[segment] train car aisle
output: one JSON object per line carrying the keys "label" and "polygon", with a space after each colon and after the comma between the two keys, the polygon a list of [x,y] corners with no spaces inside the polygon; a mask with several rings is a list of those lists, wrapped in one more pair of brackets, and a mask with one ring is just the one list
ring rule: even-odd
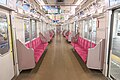
{"label": "train car aisle", "polygon": [[66,41],[63,37],[59,35],[60,36],[55,36],[55,37],[51,43],[48,47],[48,49],[44,58],[41,65],[40,66],[36,72],[34,71],[36,68],[30,71],[26,71],[20,72],[22,73],[18,76],[17,80],[107,80],[101,73],[93,72],[92,72],[88,70],[83,69],[81,65],[79,63],[77,59],[74,55],[71,49],[72,49],[72,46],[66,42]]}

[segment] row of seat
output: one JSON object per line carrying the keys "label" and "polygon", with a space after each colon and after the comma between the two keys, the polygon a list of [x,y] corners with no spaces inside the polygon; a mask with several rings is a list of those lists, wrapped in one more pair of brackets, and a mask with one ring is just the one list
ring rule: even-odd
{"label": "row of seat", "polygon": [[47,41],[46,43],[43,43],[41,39],[40,38],[39,36],[38,38],[37,38],[26,44],[27,49],[28,48],[32,48],[34,50],[34,54],[35,62],[37,63],[41,57],[43,53],[48,45]]}
{"label": "row of seat", "polygon": [[68,40],[68,38],[71,33],[68,31],[65,36],[66,40]]}
{"label": "row of seat", "polygon": [[[19,69],[20,71],[28,69],[31,69],[35,67],[36,63],[38,63],[38,62],[41,58],[42,57],[44,52],[46,49],[48,45],[48,41],[46,36],[42,36],[44,35],[41,33],[38,35],[40,36],[28,42],[24,45],[21,41],[17,39],[16,41],[17,45],[16,44],[17,48],[18,58],[18,63]],[[47,35],[48,36],[52,35],[51,36],[51,40],[52,40],[54,33]]]}
{"label": "row of seat", "polygon": [[62,33],[63,37],[66,30],[63,30]]}
{"label": "row of seat", "polygon": [[103,59],[104,53],[104,44],[105,46],[104,42],[105,44],[105,39],[101,39],[101,40],[97,42],[97,44],[94,43],[90,41],[79,36],[79,33],[75,34],[75,32],[71,32],[70,34],[66,33],[69,31],[64,30],[62,34],[63,34],[64,38],[65,36],[68,42],[71,42],[71,44],[78,55],[83,61],[86,65],[87,67],[91,69],[95,69],[99,70],[103,69],[104,57]]}
{"label": "row of seat", "polygon": [[[34,50],[34,54],[35,62],[37,63],[41,57],[43,53],[48,45],[48,42],[43,41],[42,38],[46,38],[44,36],[43,37],[39,37],[34,39],[30,42],[29,42],[26,44],[24,45],[28,48],[32,48]],[[53,31],[50,33],[50,37],[52,41],[52,39],[54,34]]]}
{"label": "row of seat", "polygon": [[64,30],[62,34],[66,39],[67,41],[69,36],[71,34],[69,30],[67,31],[68,30]]}
{"label": "row of seat", "polygon": [[[88,54],[88,49],[91,48],[95,47],[97,45],[91,42],[86,39],[79,37],[79,34],[74,35],[76,36],[71,36],[72,38],[71,44],[75,50],[85,63],[86,63]],[[66,39],[67,41],[68,39],[68,38],[71,33],[69,31],[65,30],[63,31],[63,35]]]}
{"label": "row of seat", "polygon": [[96,44],[85,39],[80,37],[79,36],[76,42],[71,42],[71,44],[74,48],[75,50],[85,63],[86,63],[87,59],[88,51],[89,48],[92,48],[96,46]]}

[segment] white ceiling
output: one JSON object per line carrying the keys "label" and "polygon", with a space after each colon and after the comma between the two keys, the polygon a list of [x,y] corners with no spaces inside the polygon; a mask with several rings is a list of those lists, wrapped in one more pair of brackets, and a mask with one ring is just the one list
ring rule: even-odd
{"label": "white ceiling", "polygon": [[[60,8],[62,8],[60,9],[65,11],[65,13],[68,13],[71,9],[72,6],[69,5],[73,5],[79,0],[62,0],[65,2],[57,2],[57,0],[43,0],[45,4],[49,5],[53,5],[57,6],[57,5],[61,7]],[[60,5],[63,5],[61,6]],[[65,5],[65,6],[64,7],[64,5]]]}

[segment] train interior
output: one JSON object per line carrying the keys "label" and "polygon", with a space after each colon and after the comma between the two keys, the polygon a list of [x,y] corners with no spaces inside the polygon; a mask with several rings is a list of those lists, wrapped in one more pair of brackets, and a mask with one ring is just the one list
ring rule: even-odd
{"label": "train interior", "polygon": [[0,0],[0,80],[120,80],[120,0]]}

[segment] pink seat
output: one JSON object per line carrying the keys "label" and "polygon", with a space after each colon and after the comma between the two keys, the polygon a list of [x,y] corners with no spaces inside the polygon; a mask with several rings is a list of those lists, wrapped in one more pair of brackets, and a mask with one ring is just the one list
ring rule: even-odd
{"label": "pink seat", "polygon": [[50,39],[51,41],[54,35],[54,32],[53,31],[49,31],[50,35]]}
{"label": "pink seat", "polygon": [[24,45],[28,48],[32,47],[31,46],[30,42]]}
{"label": "pink seat", "polygon": [[39,36],[38,38],[37,38],[26,44],[24,45],[29,48],[30,48],[30,45],[32,49],[33,47],[34,53],[35,62],[37,63],[41,57],[45,50],[48,44],[46,41],[46,43],[42,43],[41,39],[40,38]]}
{"label": "pink seat", "polygon": [[95,42],[94,44],[93,42],[91,47],[94,48],[96,46]]}
{"label": "pink seat", "polygon": [[86,63],[87,60],[88,50],[90,47],[92,48],[96,46],[96,44],[92,43],[89,41],[80,37],[79,37],[77,41],[78,42],[73,43],[75,42],[71,42],[71,44],[74,48],[83,61]]}

